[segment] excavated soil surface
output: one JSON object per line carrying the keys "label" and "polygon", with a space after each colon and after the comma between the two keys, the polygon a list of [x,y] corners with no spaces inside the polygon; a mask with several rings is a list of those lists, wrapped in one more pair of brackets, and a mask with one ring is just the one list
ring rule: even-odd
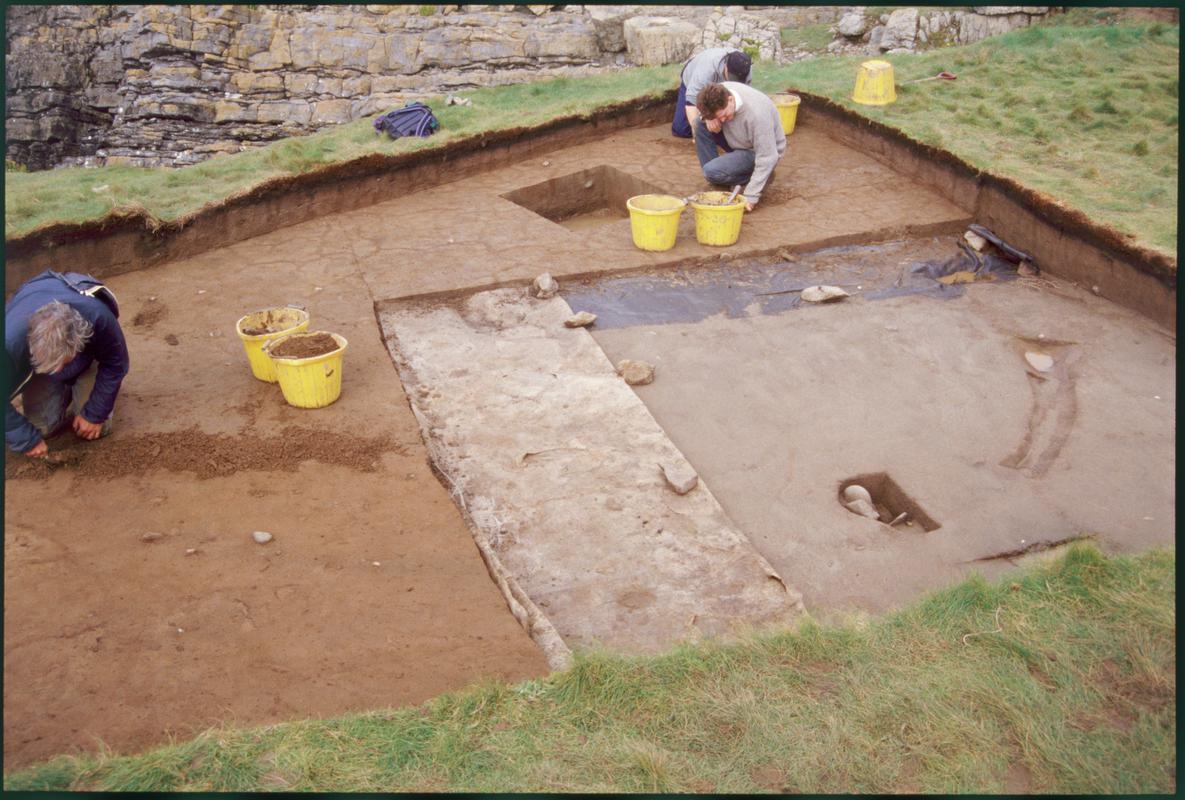
{"label": "excavated soil surface", "polygon": [[[680,198],[706,189],[691,146],[661,125],[605,132],[593,143],[530,152],[498,169],[452,176],[445,159],[426,166],[416,190],[359,210],[327,215],[155,268],[110,278],[120,302],[132,361],[109,438],[84,445],[69,438],[50,443],[57,464],[29,464],[8,454],[5,474],[4,767],[10,769],[63,753],[106,746],[126,754],[222,724],[244,727],[414,703],[481,679],[517,680],[547,672],[545,657],[512,616],[447,489],[435,478],[425,445],[376,320],[376,311],[410,297],[467,295],[480,288],[526,283],[545,270],[564,283],[583,275],[707,263],[757,254],[959,233],[970,220],[969,212],[802,121],[772,184],[731,249],[698,245],[690,212],[683,215],[675,248],[665,253],[640,252],[631,242],[629,220],[593,209],[589,224],[566,227],[504,196],[606,166]],[[655,324],[655,354],[737,350],[725,373],[714,360],[699,377],[659,361],[657,381],[637,392],[737,525],[810,600],[821,590],[801,569],[803,548],[836,530],[826,516],[797,543],[772,514],[793,505],[793,480],[833,499],[840,481],[863,472],[888,471],[942,522],[941,537],[964,511],[938,502],[942,462],[915,476],[894,465],[893,447],[923,467],[930,438],[896,428],[854,445],[825,424],[794,449],[748,425],[729,448],[729,424],[773,416],[815,426],[799,397],[805,392],[845,420],[885,394],[910,415],[976,419],[993,405],[992,369],[1009,376],[1012,407],[986,415],[1006,427],[979,458],[990,466],[1009,454],[1031,422],[1036,449],[1046,453],[1067,402],[1054,381],[1034,385],[998,345],[977,362],[974,323],[960,323],[959,305],[899,296],[866,308],[856,329],[819,307],[738,320],[708,317],[709,326]],[[1062,470],[1083,460],[1127,472],[1140,462],[1142,441],[1159,448],[1174,426],[1158,425],[1175,396],[1158,380],[1176,345],[1146,349],[1164,333],[1132,327],[1122,314],[1096,335],[1085,322],[1049,327],[1006,320],[1015,331],[1116,349],[1091,387],[1122,383],[1141,427],[1123,439],[1128,424],[1089,394],[1077,396],[1078,419],[1091,419],[1100,447],[1081,450],[1073,433],[1040,488],[1052,492],[1074,478]],[[245,313],[292,304],[308,308],[312,326],[347,337],[341,399],[325,409],[287,407],[277,386],[253,379],[234,325]],[[897,310],[920,327],[918,360],[892,355],[897,372],[882,365],[867,342],[898,348]],[[926,390],[928,370],[941,355],[978,379],[973,388],[943,395]],[[780,378],[753,406],[729,402],[723,389],[763,370]],[[960,328],[971,352],[924,346],[933,318]],[[929,553],[866,546],[884,576]],[[270,194],[241,199],[235,214],[250,215],[253,201],[282,222],[280,200]],[[766,487],[751,516],[733,483]],[[1166,494],[1155,481],[1147,496],[1159,526]],[[687,429],[673,423],[691,395],[699,406]],[[626,610],[646,604],[648,586],[619,598]],[[621,328],[618,345],[599,339],[606,352],[629,349],[633,329]],[[845,364],[845,382],[825,383],[819,370]],[[839,581],[843,569],[828,562],[821,578]],[[1003,545],[1010,518],[1001,518],[993,545]],[[879,532],[865,527],[851,540],[871,543]],[[1058,531],[1081,518],[1059,510]],[[266,546],[251,539],[259,529],[275,536]],[[977,305],[991,303],[983,292],[967,292]],[[907,309],[931,301],[936,315]],[[734,340],[732,322],[749,323]],[[1157,358],[1152,370],[1130,365]]]}

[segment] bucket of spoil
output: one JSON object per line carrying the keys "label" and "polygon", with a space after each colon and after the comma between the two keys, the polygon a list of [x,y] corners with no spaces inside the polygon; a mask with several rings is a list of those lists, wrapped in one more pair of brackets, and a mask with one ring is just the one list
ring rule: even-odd
{"label": "bucket of spoil", "polygon": [[780,116],[784,135],[790,135],[795,127],[797,111],[801,101],[799,96],[791,93],[779,93],[771,96]]}
{"label": "bucket of spoil", "polygon": [[729,204],[728,200],[731,193],[720,191],[700,192],[691,199],[691,205],[694,210],[696,236],[698,243],[714,246],[725,246],[734,244],[739,237],[746,202],[743,196],[739,195]]}
{"label": "bucket of spoil", "polygon": [[632,237],[636,247],[650,251],[664,251],[673,248],[675,244],[680,216],[687,204],[683,199],[668,195],[649,194],[631,197],[626,201],[630,216]]}
{"label": "bucket of spoil", "polygon": [[263,349],[266,344],[287,335],[307,330],[310,318],[306,311],[293,307],[278,307],[249,313],[237,321],[236,330],[243,344],[254,377],[274,384],[277,380],[277,374],[272,362]]}
{"label": "bucket of spoil", "polygon": [[348,341],[338,334],[322,331],[293,333],[265,344],[264,351],[273,363],[284,399],[288,404],[301,408],[318,408],[327,406],[337,400],[341,393],[343,357]]}

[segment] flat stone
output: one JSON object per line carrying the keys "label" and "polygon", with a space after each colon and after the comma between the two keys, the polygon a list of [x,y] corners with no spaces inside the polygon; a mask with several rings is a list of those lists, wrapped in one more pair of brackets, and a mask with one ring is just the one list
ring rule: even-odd
{"label": "flat stone", "polygon": [[668,484],[678,495],[684,495],[694,489],[698,482],[698,476],[688,463],[681,463],[666,462],[659,465]]}
{"label": "flat stone", "polygon": [[801,296],[804,301],[815,303],[832,302],[851,296],[846,291],[839,287],[824,285],[819,285],[806,288],[801,292]]}
{"label": "flat stone", "polygon": [[586,311],[579,311],[564,321],[564,325],[569,328],[585,327],[590,325],[597,319],[597,315]]}
{"label": "flat stone", "polygon": [[1033,351],[1029,351],[1025,353],[1025,359],[1032,368],[1040,372],[1047,372],[1052,368],[1054,361],[1052,357],[1044,353]]}
{"label": "flat stone", "polygon": [[259,544],[266,544],[270,542],[274,539],[273,535],[265,531],[254,531],[251,536],[255,542]]}
{"label": "flat stone", "polygon": [[153,531],[149,531],[144,533],[140,536],[140,540],[147,543],[158,541],[164,537],[164,534]]}
{"label": "flat stone", "polygon": [[630,385],[644,385],[649,384],[653,381],[655,373],[654,366],[644,362],[626,359],[617,364],[617,373]]}

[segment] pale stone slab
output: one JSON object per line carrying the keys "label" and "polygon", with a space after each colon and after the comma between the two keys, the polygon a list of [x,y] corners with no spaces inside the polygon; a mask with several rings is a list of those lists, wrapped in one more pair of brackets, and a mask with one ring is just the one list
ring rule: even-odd
{"label": "pale stone slab", "polygon": [[504,571],[572,648],[600,644],[630,651],[656,650],[683,639],[725,635],[746,627],[788,626],[804,613],[799,594],[789,587],[734,526],[706,485],[685,495],[672,494],[657,464],[688,463],[586,331],[561,325],[573,312],[561,297],[540,302],[522,288],[479,292],[463,302],[430,307],[412,303],[388,305],[379,315],[384,334],[425,435],[435,464],[470,522],[478,545],[494,555],[497,570]]}

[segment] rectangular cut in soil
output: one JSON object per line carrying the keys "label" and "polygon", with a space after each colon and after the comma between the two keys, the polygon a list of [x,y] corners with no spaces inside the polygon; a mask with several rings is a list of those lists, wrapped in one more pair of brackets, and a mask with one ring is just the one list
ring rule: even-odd
{"label": "rectangular cut in soil", "polygon": [[573,230],[581,230],[628,218],[627,200],[631,197],[643,194],[663,193],[653,185],[612,167],[602,165],[548,180],[505,193],[500,196],[530,210],[551,221]]}
{"label": "rectangular cut in soil", "polygon": [[802,613],[801,600],[733,525],[703,481],[686,496],[670,490],[658,465],[687,463],[586,330],[563,327],[572,310],[562,298],[534,300],[521,288],[477,293],[452,305],[392,304],[380,313],[380,322],[437,466],[469,520],[493,572],[505,571],[573,649],[596,644],[633,651],[655,650],[682,639],[726,635],[739,629],[788,625]]}

